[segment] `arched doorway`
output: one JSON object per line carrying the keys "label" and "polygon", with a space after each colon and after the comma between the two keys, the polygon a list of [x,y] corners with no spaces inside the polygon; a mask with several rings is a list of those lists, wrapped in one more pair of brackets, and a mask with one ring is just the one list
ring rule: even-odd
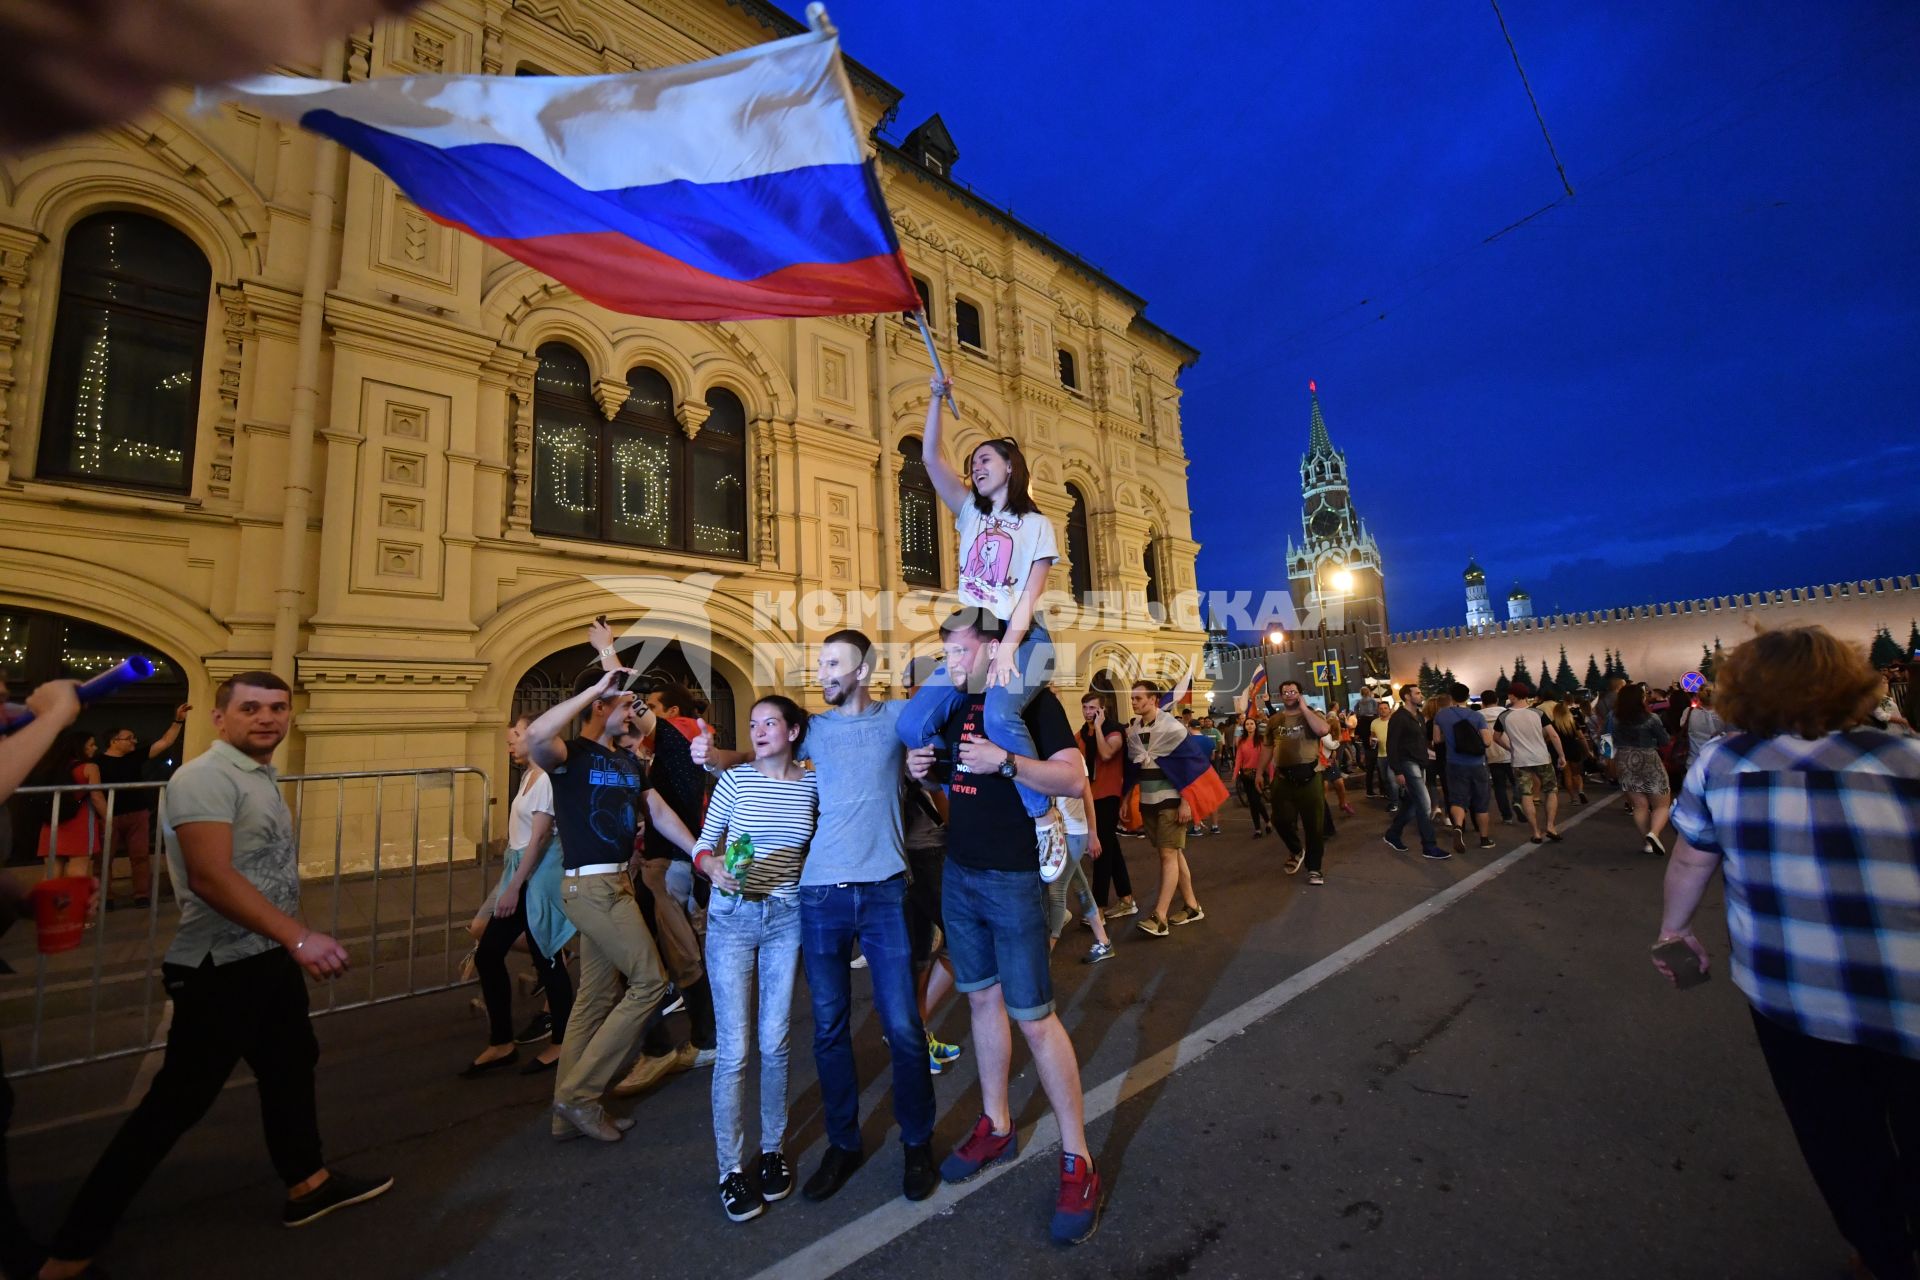
{"label": "arched doorway", "polygon": [[[144,744],[159,740],[171,725],[176,708],[189,699],[186,670],[179,660],[136,638],[108,628],[52,612],[0,607],[0,678],[4,678],[7,700],[21,701],[35,686],[56,679],[90,680],[135,653],[143,654],[153,660],[156,672],[149,680],[127,687],[108,700],[83,710],[76,725],[95,736],[102,749],[116,729],[131,728]],[[32,852],[37,831],[16,829],[37,826],[38,819],[26,812],[32,805],[6,805],[7,821],[0,824],[0,864],[11,860],[10,851]],[[164,780],[181,761],[181,743],[177,740],[166,757],[152,761],[150,777]]]}

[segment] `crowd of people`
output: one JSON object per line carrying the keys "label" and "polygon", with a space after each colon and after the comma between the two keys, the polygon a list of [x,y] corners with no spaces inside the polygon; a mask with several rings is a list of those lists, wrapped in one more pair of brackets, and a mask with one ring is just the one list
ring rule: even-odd
{"label": "crowd of people", "polygon": [[[1898,1277],[1914,1154],[1920,1077],[1920,747],[1861,657],[1815,629],[1759,637],[1728,657],[1719,690],[1657,690],[1618,679],[1591,696],[1537,698],[1524,681],[1494,693],[1366,685],[1352,709],[1316,706],[1296,681],[1223,729],[1177,708],[1152,680],[1133,682],[1128,715],[1090,691],[1074,724],[1050,683],[1052,644],[1034,603],[1057,547],[1014,440],[984,442],[958,476],[938,450],[943,384],[936,378],[927,422],[927,470],[962,532],[961,605],[940,626],[942,661],[899,700],[874,696],[875,644],[855,629],[833,632],[816,647],[821,713],[774,693],[752,703],[741,749],[720,746],[696,689],[635,680],[604,617],[588,633],[600,660],[560,703],[505,730],[517,766],[502,873],[472,922],[488,1041],[458,1074],[551,1073],[553,1138],[619,1143],[636,1123],[607,1106],[680,1072],[709,1066],[716,1195],[727,1220],[752,1221],[796,1190],[814,1202],[830,1199],[866,1164],[852,1033],[853,971],[864,966],[888,1057],[902,1196],[918,1202],[1018,1154],[1008,1086],[1017,1025],[1061,1135],[1051,1238],[1078,1245],[1097,1230],[1105,1188],[1086,1135],[1079,1057],[1054,1001],[1052,955],[1074,917],[1094,934],[1084,964],[1114,957],[1108,922],[1130,917],[1153,940],[1204,920],[1187,842],[1215,832],[1229,776],[1259,837],[1279,837],[1282,871],[1323,887],[1334,821],[1351,819],[1350,778],[1387,803],[1386,845],[1436,861],[1493,846],[1494,813],[1538,843],[1558,843],[1561,799],[1617,787],[1645,852],[1665,856],[1669,823],[1679,826],[1660,941],[1709,962],[1688,924],[1709,874],[1725,866],[1736,979],[1753,1004],[1762,1049],[1819,1185],[1874,1276]],[[222,682],[211,714],[216,742],[166,784],[162,830],[181,923],[161,968],[173,1011],[163,1065],[86,1180],[44,1253],[2,1200],[5,1274],[63,1280],[87,1274],[126,1206],[243,1060],[257,1076],[268,1149],[288,1190],[283,1221],[297,1227],[390,1191],[394,1179],[331,1169],[321,1151],[306,984],[346,972],[348,949],[301,922],[293,824],[271,761],[291,722],[292,690],[277,674],[256,670]],[[788,1156],[790,1025],[803,974],[826,1131],[825,1153],[802,1183]],[[952,994],[964,996],[982,1111],[960,1142],[936,1158],[934,1078],[964,1052],[927,1031]],[[38,721],[0,740],[0,799],[79,710],[70,683],[29,698]],[[516,1031],[509,959],[524,948],[544,1007]],[[1148,841],[1160,864],[1156,897],[1135,896],[1122,833]],[[77,786],[102,785],[96,765],[62,760]],[[757,1125],[747,1108],[749,1070],[757,1073]]]}

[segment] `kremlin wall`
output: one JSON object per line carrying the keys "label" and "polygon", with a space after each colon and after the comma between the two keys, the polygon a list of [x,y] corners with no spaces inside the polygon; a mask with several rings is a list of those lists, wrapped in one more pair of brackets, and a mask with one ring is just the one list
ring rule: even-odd
{"label": "kremlin wall", "polygon": [[1584,677],[1589,655],[1601,660],[1607,650],[1616,654],[1632,677],[1662,686],[1698,666],[1703,652],[1718,645],[1729,650],[1760,630],[1819,623],[1842,638],[1866,646],[1881,627],[1903,642],[1920,612],[1920,574],[1900,577],[1538,617],[1517,617],[1507,622],[1391,634],[1388,643],[1395,685],[1416,680],[1422,662],[1446,670],[1477,691],[1492,687],[1503,671],[1510,673],[1518,656],[1537,677],[1543,660],[1555,671],[1563,647],[1576,677]]}

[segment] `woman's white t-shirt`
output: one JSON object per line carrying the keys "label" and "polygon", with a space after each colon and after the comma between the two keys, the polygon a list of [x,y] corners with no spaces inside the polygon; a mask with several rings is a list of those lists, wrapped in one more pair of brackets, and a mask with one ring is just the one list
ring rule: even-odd
{"label": "woman's white t-shirt", "polygon": [[544,813],[551,817],[554,812],[551,780],[543,770],[530,783],[524,784],[510,806],[507,839],[509,848],[525,850],[532,839],[533,817],[536,813]]}
{"label": "woman's white t-shirt", "polygon": [[1036,560],[1055,560],[1059,555],[1055,532],[1049,519],[1037,511],[1018,516],[1008,513],[984,514],[970,497],[962,506],[956,518],[961,554],[958,597],[962,606],[984,606],[1004,622],[1009,619],[1026,588]]}

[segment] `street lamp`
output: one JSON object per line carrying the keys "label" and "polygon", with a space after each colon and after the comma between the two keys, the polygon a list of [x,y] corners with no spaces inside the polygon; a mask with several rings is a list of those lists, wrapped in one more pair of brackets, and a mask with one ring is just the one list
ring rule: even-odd
{"label": "street lamp", "polygon": [[[1275,681],[1272,659],[1275,654],[1283,650],[1286,637],[1285,629],[1276,624],[1265,634],[1267,649],[1262,658],[1262,665],[1266,675],[1266,697],[1270,700],[1277,699],[1278,686]],[[1257,713],[1257,709],[1250,707],[1249,710]]]}

